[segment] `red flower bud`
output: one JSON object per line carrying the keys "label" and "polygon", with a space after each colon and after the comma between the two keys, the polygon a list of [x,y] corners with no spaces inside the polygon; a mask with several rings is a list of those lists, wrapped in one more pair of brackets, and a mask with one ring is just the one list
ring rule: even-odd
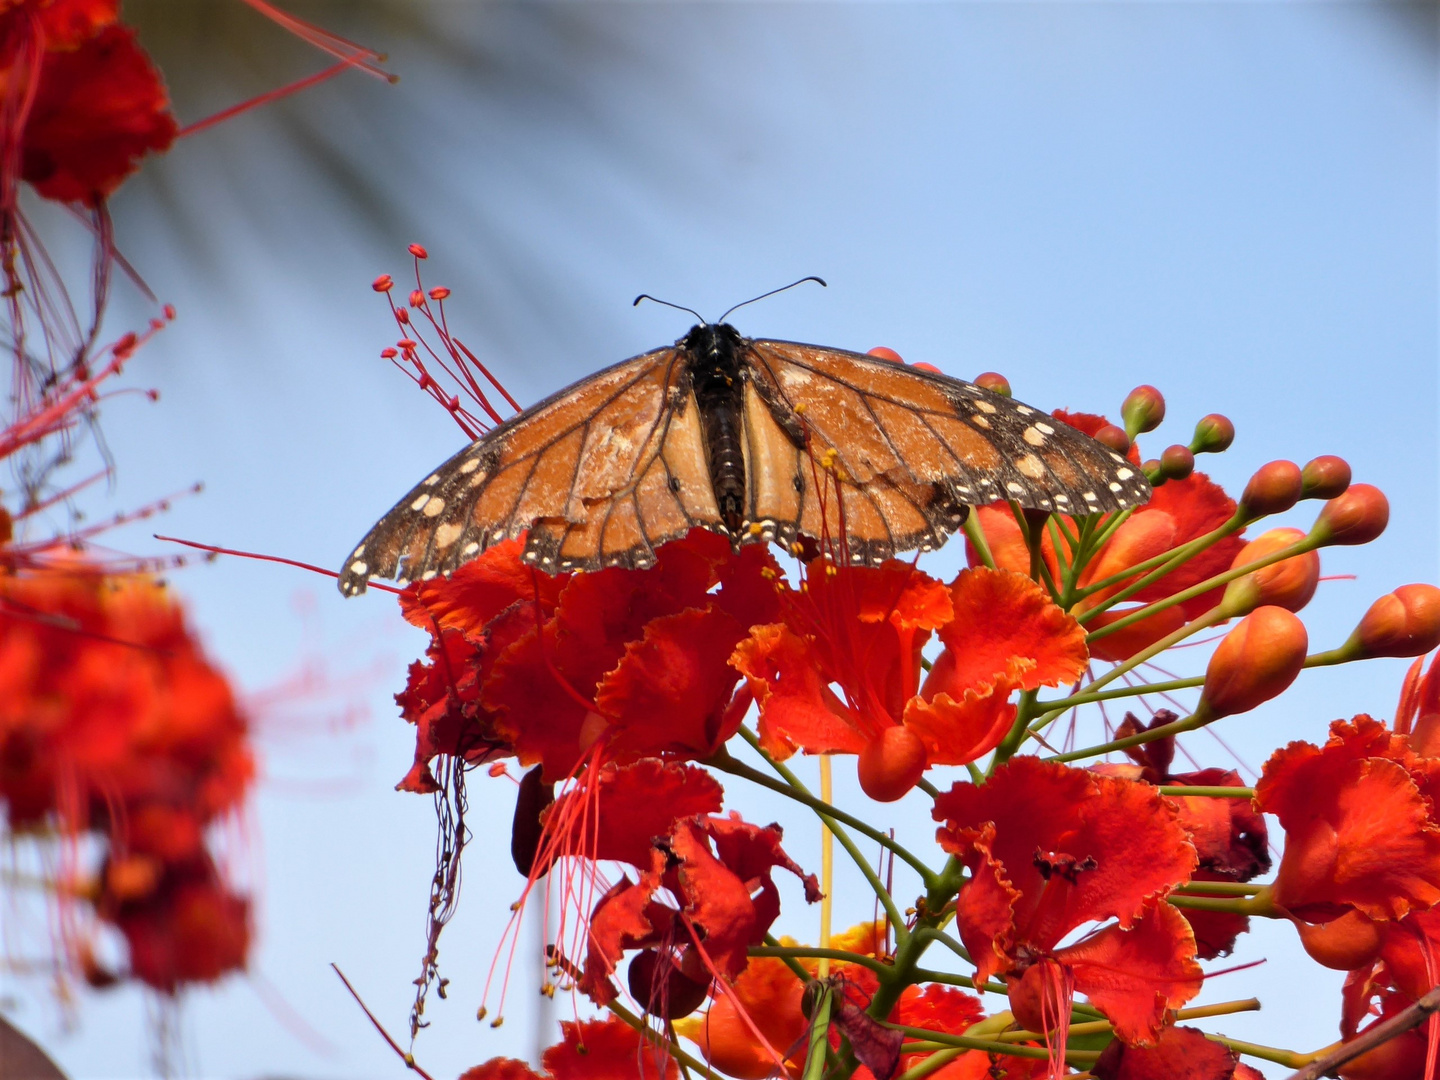
{"label": "red flower bud", "polygon": [[1317,963],[1332,970],[1349,971],[1369,966],[1378,955],[1381,945],[1380,933],[1375,922],[1359,912],[1352,909],[1333,921],[1321,924],[1295,923],[1303,948]]}
{"label": "red flower bud", "polygon": [[177,316],[176,308],[172,304],[166,303],[161,310],[166,321],[174,321]]}
{"label": "red flower bud", "polygon": [[1376,600],[1367,611],[1346,645],[1346,649],[1357,649],[1357,658],[1421,656],[1440,644],[1440,588],[1426,584],[1407,584]]}
{"label": "red flower bud", "polygon": [[1129,452],[1131,445],[1131,440],[1122,428],[1112,424],[1106,424],[1099,429],[1093,437],[1104,445],[1118,453],[1124,455]]}
{"label": "red flower bud", "polygon": [[869,350],[867,355],[892,362],[900,363],[904,363],[903,359],[895,350],[885,347],[876,347]]}
{"label": "red flower bud", "polygon": [[[1264,605],[1273,605],[1294,612],[1303,608],[1314,595],[1319,580],[1320,562],[1317,551],[1309,551],[1261,568],[1231,582],[1226,588],[1222,604],[1226,618],[1242,615]],[[1251,564],[1305,538],[1305,533],[1296,528],[1276,528],[1268,531],[1245,545],[1232,562],[1232,569]]]}
{"label": "red flower bud", "polygon": [[404,308],[400,308],[395,311],[395,317],[397,321],[402,324],[406,324],[410,321],[409,317],[408,310]]}
{"label": "red flower bud", "polygon": [[975,384],[1005,397],[1013,396],[1010,383],[1004,376],[994,372],[986,372],[976,376]]}
{"label": "red flower bud", "polygon": [[926,768],[928,751],[919,736],[903,726],[890,726],[860,752],[858,763],[858,777],[861,788],[870,798],[883,802],[894,802],[913,789]]}
{"label": "red flower bud", "polygon": [[411,290],[408,299],[409,306],[417,308],[421,307],[424,302],[424,295],[419,289]]}
{"label": "red flower bud", "polygon": [[1164,474],[1160,459],[1147,459],[1141,466],[1142,471],[1153,486],[1160,486],[1164,484],[1167,478]]}
{"label": "red flower bud", "polygon": [[388,359],[393,359],[399,355],[398,350],[392,347],[387,348],[382,350],[380,354],[381,358]]}
{"label": "red flower bud", "polygon": [[941,369],[929,363],[921,361],[915,363],[910,366],[918,370],[926,371],[935,374],[945,374]]}
{"label": "red flower bud", "polygon": [[1149,385],[1141,385],[1130,392],[1123,402],[1121,412],[1125,422],[1125,430],[1132,439],[1137,434],[1152,431],[1163,421],[1165,414],[1165,404],[1163,396],[1158,389]]}
{"label": "red flower bud", "polygon": [[413,256],[418,259],[428,259],[428,253],[424,247],[417,243],[412,243],[408,249]]}
{"label": "red flower bud", "polygon": [[1302,491],[1302,477],[1300,467],[1289,460],[1276,460],[1268,463],[1256,471],[1246,486],[1240,502],[1241,507],[1251,519],[1283,512],[1291,508],[1299,501]]}
{"label": "red flower bud", "polygon": [[1388,524],[1389,508],[1387,498],[1379,489],[1367,484],[1357,484],[1351,486],[1342,494],[1326,503],[1311,530],[1311,536],[1325,544],[1357,545],[1367,543],[1381,535]]}
{"label": "red flower bud", "polygon": [[667,1020],[677,1019],[693,1012],[706,1000],[711,979],[705,971],[700,973],[704,981],[694,980],[669,954],[647,949],[636,954],[628,967],[627,980],[631,994],[645,1009],[648,1014]]}
{"label": "red flower bud", "polygon": [[441,301],[449,297],[451,293],[450,289],[446,287],[433,287],[428,294],[431,300]]}
{"label": "red flower bud", "polygon": [[1332,455],[1325,455],[1316,458],[1307,463],[1302,471],[1303,489],[1302,498],[1332,499],[1342,494],[1349,486],[1352,474],[1349,464],[1342,458]]}
{"label": "red flower bud", "polygon": [[393,280],[391,276],[387,274],[382,274],[373,281],[372,286],[372,290],[379,292],[389,292],[393,286]]}
{"label": "red flower bud", "polygon": [[1235,431],[1233,423],[1226,417],[1220,414],[1208,414],[1197,423],[1190,448],[1195,453],[1217,453],[1225,451],[1233,442]]}
{"label": "red flower bud", "polygon": [[1179,445],[1172,445],[1163,452],[1160,459],[1160,469],[1166,479],[1177,480],[1185,479],[1193,472],[1195,465],[1194,455],[1189,448]]}
{"label": "red flower bud", "polygon": [[1302,668],[1308,647],[1308,635],[1302,622],[1291,612],[1277,606],[1263,606],[1244,618],[1220,643],[1207,666],[1201,706],[1211,719],[1248,711],[1283,692],[1294,680]]}

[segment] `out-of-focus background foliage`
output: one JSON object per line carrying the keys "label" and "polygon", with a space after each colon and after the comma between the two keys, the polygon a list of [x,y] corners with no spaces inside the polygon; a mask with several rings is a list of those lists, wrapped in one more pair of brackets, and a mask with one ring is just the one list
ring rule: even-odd
{"label": "out-of-focus background foliage", "polygon": [[[131,367],[131,382],[162,389],[159,405],[123,398],[107,408],[105,431],[120,472],[112,492],[88,504],[96,515],[205,480],[205,494],[176,504],[159,531],[336,566],[371,522],[463,438],[442,412],[376,357],[395,330],[369,283],[381,271],[406,281],[409,241],[428,245],[427,284],[450,285],[452,325],[523,403],[686,331],[687,316],[629,301],[646,290],[709,314],[806,273],[827,277],[830,289],[795,290],[737,315],[742,332],[866,349],[879,343],[963,377],[998,369],[1030,403],[1112,412],[1132,385],[1153,381],[1167,394],[1171,419],[1145,446],[1154,454],[1210,410],[1229,414],[1240,433],[1230,454],[1201,462],[1235,493],[1260,462],[1338,452],[1392,497],[1391,529],[1369,548],[1325,552],[1326,585],[1306,616],[1316,646],[1338,644],[1373,597],[1409,580],[1437,580],[1437,8],[1430,3],[470,3],[294,1],[289,10],[389,54],[398,86],[351,74],[185,141],[123,188],[112,204],[121,250],[181,316]],[[390,790],[409,764],[410,736],[389,700],[424,640],[404,627],[386,595],[343,602],[328,581],[279,566],[228,559],[175,574],[214,652],[253,693],[266,763],[247,856],[260,898],[253,976],[189,998],[179,1018],[182,1072],[203,1077],[386,1077],[402,1071],[326,965],[337,961],[394,1033],[402,1034],[420,954],[434,833],[430,803]],[[537,1043],[533,969],[516,971],[502,1029],[474,1020],[482,983],[520,882],[507,857],[511,785],[475,777],[462,909],[441,943],[451,1000],[433,1000],[417,1059],[438,1078],[497,1054],[531,1056]],[[167,76],[182,123],[319,68],[325,60],[232,0],[128,0],[124,11]],[[1266,965],[1208,983],[1204,1002],[1260,994],[1266,1011],[1225,1021],[1226,1034],[1308,1050],[1336,1037],[1339,978],[1303,962],[1289,928],[1261,926],[1233,958]],[[42,1040],[77,1080],[144,1075],[150,1067],[149,1007],[137,991],[85,997],[70,1030],[38,984],[12,978],[0,989],[6,1014]],[[1404,664],[1396,661],[1311,673],[1278,702],[1219,726],[1228,746],[1251,768],[1290,738],[1320,739],[1329,720],[1362,711],[1391,716]],[[787,846],[807,866],[817,860],[813,827],[733,783],[730,802],[753,820],[791,823]],[[915,800],[874,812],[924,847],[933,826]],[[815,919],[790,889],[781,929],[811,938]],[[123,286],[109,327],[137,326],[150,311]],[[841,925],[871,916],[863,889],[840,889]],[[1189,745],[1203,764],[1228,764],[1230,752],[1202,732]],[[921,565],[949,577],[964,555],[955,544]],[[158,550],[145,529],[112,538],[127,550]],[[862,800],[842,762],[844,797]]]}

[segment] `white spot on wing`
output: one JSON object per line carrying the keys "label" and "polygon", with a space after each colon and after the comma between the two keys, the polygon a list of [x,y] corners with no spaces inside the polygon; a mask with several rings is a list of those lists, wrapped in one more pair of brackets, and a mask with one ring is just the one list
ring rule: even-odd
{"label": "white spot on wing", "polygon": [[410,505],[411,511],[420,511],[426,504],[429,500],[430,496],[425,493],[421,493]]}
{"label": "white spot on wing", "polygon": [[446,504],[445,500],[438,496],[432,496],[425,505],[422,512],[427,517],[434,518],[444,511]]}

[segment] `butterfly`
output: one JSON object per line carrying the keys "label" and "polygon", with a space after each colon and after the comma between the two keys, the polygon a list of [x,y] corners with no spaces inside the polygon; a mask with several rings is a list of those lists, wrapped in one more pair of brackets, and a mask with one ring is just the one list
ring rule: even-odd
{"label": "butterfly", "polygon": [[496,543],[527,534],[522,559],[548,573],[651,566],[658,546],[701,526],[727,536],[733,545],[775,541],[799,551],[802,538],[826,538],[850,564],[877,564],[900,552],[938,548],[963,523],[969,507],[1007,499],[1022,507],[1078,515],[1124,509],[1147,501],[1151,488],[1141,470],[1114,451],[1044,412],[968,382],[869,355],[809,344],[744,338],[730,323],[702,321],[675,343],[626,360],[583,379],[496,426],[426,477],[372,528],[348,558],[337,583],[345,596],[361,593],[373,577],[403,585],[450,572]]}

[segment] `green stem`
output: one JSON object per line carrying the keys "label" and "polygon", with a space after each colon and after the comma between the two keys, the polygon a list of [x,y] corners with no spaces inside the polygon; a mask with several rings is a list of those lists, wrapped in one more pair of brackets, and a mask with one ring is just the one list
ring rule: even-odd
{"label": "green stem", "polygon": [[822,1080],[826,1063],[826,1055],[829,1048],[828,1032],[830,1020],[832,990],[829,985],[821,984],[822,988],[812,1014],[808,1048],[805,1066],[803,1073],[804,1080]]}
{"label": "green stem", "polygon": [[1103,755],[1115,751],[1180,734],[1202,726],[1211,718],[1203,713],[1196,713],[1188,717],[1126,737],[1088,748],[1051,756],[1045,760],[1057,762],[1065,762]]}
{"label": "green stem", "polygon": [[825,803],[810,792],[788,767],[770,757],[759,745],[758,739],[748,729],[741,727],[740,734],[784,780],[777,780],[734,758],[723,747],[704,764],[750,781],[805,805],[823,817],[846,825],[880,844],[908,864],[920,874],[927,887],[935,875],[928,865],[886,833],[872,827],[862,820]]}
{"label": "green stem", "polygon": [[1273,918],[1284,918],[1265,895],[1254,895],[1247,897],[1196,896],[1171,894],[1167,899],[1173,907],[1184,909]]}
{"label": "green stem", "polygon": [[[876,958],[842,950],[805,947],[767,946],[751,946],[747,951],[751,957],[798,958],[826,958],[837,961],[866,967],[875,972],[888,972],[890,965]],[[808,973],[804,978],[809,978]]]}
{"label": "green stem", "polygon": [[1197,676],[1163,682],[1130,686],[1115,690],[1094,692],[1083,691],[1066,698],[1047,701],[1037,701],[1037,710],[1044,712],[1047,716],[1053,712],[1063,712],[1082,705],[1128,697],[1169,692],[1175,690],[1194,688],[1204,684],[1204,676]]}
{"label": "green stem", "polygon": [[[1128,598],[1166,575],[1201,551],[1229,535],[1244,528],[1248,522],[1237,509],[1235,515],[1217,528],[1179,547],[1158,555],[1091,584],[1079,592],[1077,599],[1082,600],[1128,579],[1137,573],[1145,573],[1144,577],[1132,582],[1115,595],[1085,614],[1102,611]],[[1107,528],[1107,541],[1114,530]],[[1086,621],[1083,615],[1080,621]]]}
{"label": "green stem", "polygon": [[1255,789],[1246,787],[1212,786],[1161,785],[1158,789],[1160,794],[1173,797],[1200,797],[1250,799],[1255,796]]}
{"label": "green stem", "polygon": [[[922,1045],[913,1051],[921,1053],[926,1046],[953,1047],[971,1050],[979,1050],[1008,1056],[1041,1059],[1049,1057],[1049,1051],[1045,1046],[1035,1047],[1020,1046],[997,1039],[984,1039],[938,1032],[896,1024],[884,1023],[889,1029],[898,1030]],[[1065,1058],[1073,1064],[1092,1064],[1099,1056],[1099,1051],[1067,1051]],[[912,1052],[907,1044],[901,1052]]]}
{"label": "green stem", "polygon": [[1188,895],[1206,895],[1238,897],[1254,896],[1263,890],[1264,886],[1260,886],[1231,882],[1192,881],[1178,888]]}
{"label": "green stem", "polygon": [[967,515],[962,527],[968,540],[976,550],[984,566],[992,570],[996,568],[994,558],[983,531],[980,527],[978,521],[978,514],[972,509]]}

